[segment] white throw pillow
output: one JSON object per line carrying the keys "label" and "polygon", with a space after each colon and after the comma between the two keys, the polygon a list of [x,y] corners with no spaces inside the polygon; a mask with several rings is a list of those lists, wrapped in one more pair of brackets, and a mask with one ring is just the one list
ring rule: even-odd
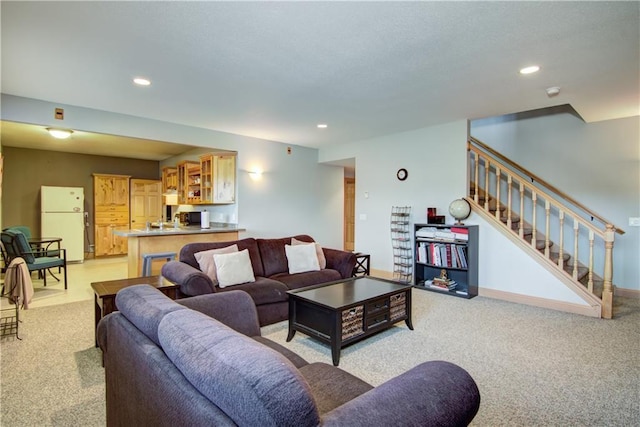
{"label": "white throw pillow", "polygon": [[311,244],[307,244],[305,245],[285,245],[285,250],[287,258],[289,273],[292,274],[310,271],[315,271],[320,270],[315,245]]}
{"label": "white throw pillow", "polygon": [[318,243],[301,241],[294,238],[292,238],[291,241],[292,246],[299,245],[308,245],[310,244],[315,246],[319,267],[321,269],[325,269],[326,267],[326,258],[322,249],[321,245]]}
{"label": "white throw pillow", "polygon": [[248,249],[242,251],[225,254],[214,254],[213,257],[216,265],[217,273],[218,283],[221,288],[234,285],[251,282],[255,282],[251,261],[249,254]]}
{"label": "white throw pillow", "polygon": [[194,253],[194,256],[199,265],[201,271],[208,275],[214,283],[217,281],[217,277],[216,266],[214,259],[213,254],[222,254],[229,253],[238,252],[238,248],[237,244],[217,249],[213,249]]}

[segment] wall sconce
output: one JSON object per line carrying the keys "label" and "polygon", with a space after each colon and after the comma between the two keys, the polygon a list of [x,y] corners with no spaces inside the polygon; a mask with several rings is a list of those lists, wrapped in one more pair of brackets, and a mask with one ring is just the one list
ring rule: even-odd
{"label": "wall sconce", "polygon": [[254,169],[256,170],[249,171],[249,176],[252,180],[256,181],[261,179],[262,177],[262,171],[258,169]]}
{"label": "wall sconce", "polygon": [[69,137],[70,137],[73,132],[72,130],[64,129],[51,128],[47,128],[47,130],[50,134],[52,136],[58,139],[65,139]]}

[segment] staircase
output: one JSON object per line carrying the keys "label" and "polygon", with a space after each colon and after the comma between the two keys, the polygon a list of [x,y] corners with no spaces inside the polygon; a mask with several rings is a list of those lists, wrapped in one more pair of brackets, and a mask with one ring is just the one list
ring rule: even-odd
{"label": "staircase", "polygon": [[612,264],[615,233],[624,234],[622,230],[552,186],[481,142],[471,137],[468,142],[470,187],[468,200],[474,211],[501,229],[513,240],[569,287],[591,305],[596,316],[611,319],[613,303]]}

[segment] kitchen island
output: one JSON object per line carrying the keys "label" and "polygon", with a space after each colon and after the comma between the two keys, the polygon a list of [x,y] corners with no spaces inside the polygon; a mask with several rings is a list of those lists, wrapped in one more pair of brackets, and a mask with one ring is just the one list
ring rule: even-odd
{"label": "kitchen island", "polygon": [[[198,226],[175,227],[169,226],[161,228],[118,230],[112,231],[116,235],[128,238],[128,278],[140,277],[142,273],[142,255],[147,253],[170,252],[175,252],[177,258],[182,247],[188,243],[201,242],[221,242],[238,240],[238,233],[245,230],[234,224],[213,224],[211,228],[203,229]],[[161,263],[165,260],[157,260],[152,267],[152,275],[160,274]]]}

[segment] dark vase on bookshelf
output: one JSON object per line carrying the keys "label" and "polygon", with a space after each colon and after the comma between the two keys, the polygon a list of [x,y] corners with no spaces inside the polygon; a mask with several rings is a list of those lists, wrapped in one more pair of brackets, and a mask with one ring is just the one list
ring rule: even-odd
{"label": "dark vase on bookshelf", "polygon": [[415,246],[414,287],[464,298],[471,298],[478,295],[478,225],[468,225],[414,224]]}

